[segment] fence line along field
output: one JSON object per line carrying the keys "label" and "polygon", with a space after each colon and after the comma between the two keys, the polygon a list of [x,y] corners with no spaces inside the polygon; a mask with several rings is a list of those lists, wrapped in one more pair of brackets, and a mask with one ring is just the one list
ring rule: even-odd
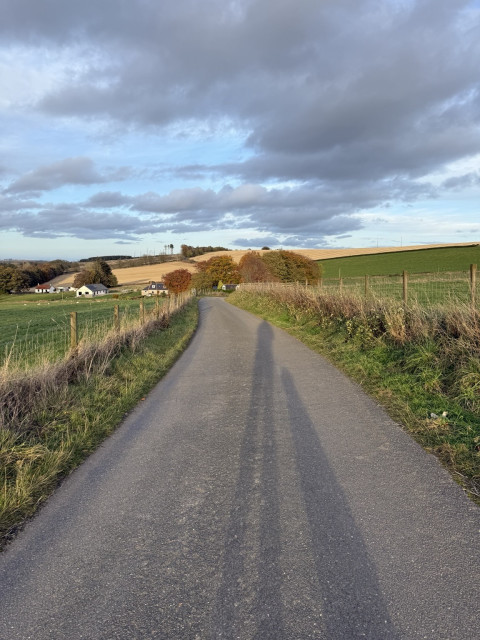
{"label": "fence line along field", "polygon": [[[141,300],[141,306],[138,299],[118,299],[107,297],[91,300],[77,299],[70,296],[54,299],[53,295],[46,300],[43,294],[22,296],[2,296],[0,303],[0,365],[12,367],[26,367],[61,358],[68,352],[71,342],[71,312],[77,313],[78,340],[97,340],[110,331],[116,321],[123,328],[138,322],[142,313],[147,315],[154,312],[157,304],[162,305],[166,302],[160,298]],[[115,306],[118,306],[118,321],[115,317]]]}
{"label": "fence line along field", "polygon": [[475,268],[468,271],[421,274],[409,273],[405,271],[400,275],[375,276],[328,278],[322,278],[320,285],[322,290],[349,295],[372,296],[381,299],[419,304],[423,306],[450,306],[456,304],[473,304],[478,305],[480,301],[480,288]]}

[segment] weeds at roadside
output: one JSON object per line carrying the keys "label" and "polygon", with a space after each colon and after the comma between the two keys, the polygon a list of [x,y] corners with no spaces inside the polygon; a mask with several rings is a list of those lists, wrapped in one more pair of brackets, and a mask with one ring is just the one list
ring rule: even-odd
{"label": "weeds at roadside", "polygon": [[81,346],[70,358],[55,364],[47,364],[41,369],[28,372],[3,370],[0,379],[0,526],[0,546],[11,537],[25,518],[31,515],[52,491],[60,480],[72,470],[108,436],[121,421],[123,416],[143,397],[168,370],[178,356],[186,347],[196,327],[198,315],[197,305],[195,300],[188,302],[168,319],[153,320],[124,333],[113,333],[100,343]]}
{"label": "weeds at roadside", "polygon": [[230,297],[231,303],[246,309],[282,327],[339,366],[382,403],[392,417],[406,428],[420,444],[439,458],[476,501],[480,502],[480,313],[469,305],[446,306],[431,308],[404,305],[366,297],[326,293],[316,288],[254,285],[244,286]]}

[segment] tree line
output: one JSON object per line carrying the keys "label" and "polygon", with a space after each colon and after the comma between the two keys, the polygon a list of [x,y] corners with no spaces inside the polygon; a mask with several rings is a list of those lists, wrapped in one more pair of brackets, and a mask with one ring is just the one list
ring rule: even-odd
{"label": "tree line", "polygon": [[82,263],[85,262],[93,262],[101,260],[107,261],[109,260],[113,261],[114,260],[125,260],[132,259],[132,256],[126,255],[110,255],[108,256],[97,256],[86,258],[81,259],[78,261]]}
{"label": "tree line", "polygon": [[198,262],[196,266],[197,272],[192,275],[187,269],[179,269],[164,275],[164,282],[167,289],[174,294],[194,287],[199,290],[210,290],[215,287],[220,288],[224,284],[231,284],[263,282],[299,282],[311,284],[316,284],[321,276],[321,266],[317,262],[291,251],[280,250],[276,251],[268,251],[262,254],[252,251],[245,254],[237,265],[231,256],[216,256],[204,261]]}
{"label": "tree line", "polygon": [[202,246],[196,246],[196,247],[184,244],[181,244],[181,255],[185,258],[190,258],[202,255],[213,252],[222,251],[229,251],[224,247]]}
{"label": "tree line", "polygon": [[46,282],[57,276],[77,268],[77,263],[73,263],[68,261],[58,259],[48,262],[29,262],[25,263],[21,266],[8,262],[0,263],[0,293],[15,292],[24,290]]}

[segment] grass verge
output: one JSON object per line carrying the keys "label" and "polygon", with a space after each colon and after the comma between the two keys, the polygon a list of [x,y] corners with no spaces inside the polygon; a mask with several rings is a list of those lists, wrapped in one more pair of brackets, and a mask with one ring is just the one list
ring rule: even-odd
{"label": "grass verge", "polygon": [[475,502],[480,503],[480,318],[478,312],[467,308],[435,311],[418,308],[410,309],[390,303],[368,303],[343,296],[320,296],[308,294],[304,287],[299,289],[275,287],[261,291],[239,290],[229,297],[230,302],[259,316],[284,329],[344,371],[382,404],[393,419],[403,425],[424,448],[438,457]]}
{"label": "grass verge", "polygon": [[100,348],[93,346],[69,361],[46,367],[44,371],[36,371],[17,379],[2,380],[2,422],[0,429],[0,548],[13,537],[20,526],[54,490],[58,483],[86,458],[116,428],[123,418],[165,374],[188,344],[196,328],[198,320],[198,305],[194,299],[171,316],[168,321],[153,321],[127,333],[122,337],[104,341]]}

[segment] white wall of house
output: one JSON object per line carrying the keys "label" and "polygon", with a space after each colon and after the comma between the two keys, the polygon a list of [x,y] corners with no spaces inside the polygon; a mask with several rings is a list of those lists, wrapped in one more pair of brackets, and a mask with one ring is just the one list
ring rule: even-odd
{"label": "white wall of house", "polygon": [[95,297],[101,295],[106,295],[106,294],[108,290],[104,289],[96,291],[95,290],[93,291],[88,288],[89,287],[85,285],[78,289],[77,288],[76,297]]}
{"label": "white wall of house", "polygon": [[48,288],[35,288],[35,293],[53,293],[56,291],[55,287],[51,286]]}

